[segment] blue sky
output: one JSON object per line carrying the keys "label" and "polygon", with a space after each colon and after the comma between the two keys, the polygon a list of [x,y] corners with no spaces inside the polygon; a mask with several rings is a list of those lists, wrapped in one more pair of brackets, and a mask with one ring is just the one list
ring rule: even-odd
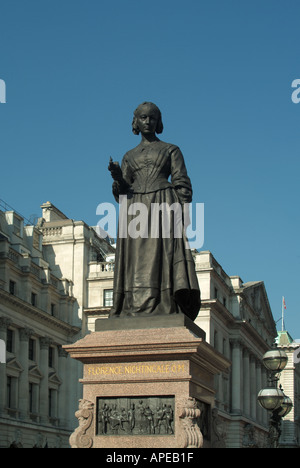
{"label": "blue sky", "polygon": [[131,132],[132,112],[141,101],[148,100],[155,102],[162,109],[164,129],[161,139],[177,144],[182,149],[194,191],[194,202],[205,203],[205,240],[202,250],[210,250],[228,275],[239,275],[244,282],[264,280],[275,321],[281,317],[281,297],[285,296],[287,307],[284,324],[294,338],[300,338],[299,302],[298,297],[300,275],[299,218],[299,181],[300,105],[292,102],[292,81],[300,77],[300,4],[298,0],[188,0],[184,1],[172,0],[109,0],[2,0],[0,7],[0,78],[6,82],[6,104],[0,104],[1,198],[27,217],[41,214],[40,205],[49,200],[69,216],[95,226],[98,221],[96,210],[99,203],[112,202],[111,181],[107,168],[109,157],[121,161],[123,154],[140,142]]}

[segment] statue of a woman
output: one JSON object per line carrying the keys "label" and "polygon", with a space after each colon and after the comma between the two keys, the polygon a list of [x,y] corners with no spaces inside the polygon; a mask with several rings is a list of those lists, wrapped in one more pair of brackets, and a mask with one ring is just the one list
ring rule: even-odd
{"label": "statue of a woman", "polygon": [[[192,201],[192,189],[181,151],[177,146],[159,140],[156,135],[163,132],[161,113],[157,106],[152,103],[144,102],[135,110],[132,125],[133,134],[141,134],[141,141],[139,145],[125,154],[120,167],[117,163],[110,161],[109,169],[114,180],[113,193],[117,201],[122,197],[122,202],[126,201],[127,221],[127,228],[139,212],[142,217],[139,235],[133,234],[129,228],[126,236],[120,234],[120,223],[118,235],[115,263],[113,306],[110,313],[110,318],[132,316],[163,315],[182,312],[194,321],[200,309],[200,292],[196,275],[194,261],[186,240],[183,225],[183,210],[173,210]],[[163,217],[169,216],[168,221]]]}

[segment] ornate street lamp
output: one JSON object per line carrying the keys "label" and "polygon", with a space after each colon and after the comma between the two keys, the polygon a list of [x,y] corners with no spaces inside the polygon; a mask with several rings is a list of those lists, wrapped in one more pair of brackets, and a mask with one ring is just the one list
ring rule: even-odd
{"label": "ornate street lamp", "polygon": [[284,396],[283,392],[279,389],[270,387],[263,389],[259,392],[258,397],[258,401],[261,406],[265,409],[269,411],[273,411],[281,407],[284,400]]}
{"label": "ornate street lamp", "polygon": [[288,413],[289,414],[293,407],[293,405],[292,401],[289,396],[284,395],[284,399],[281,405],[281,407],[278,413],[281,418],[285,417]]}
{"label": "ornate street lamp", "polygon": [[273,448],[278,448],[279,439],[281,434],[281,419],[291,411],[293,405],[291,399],[284,394],[280,385],[278,389],[278,379],[277,374],[281,372],[285,368],[288,361],[288,357],[284,351],[274,347],[273,349],[265,353],[262,360],[265,366],[269,372],[268,381],[269,384],[267,388],[261,390],[258,395],[258,402],[266,410],[271,411],[271,415],[269,423],[269,433],[268,437],[269,441],[269,446]]}
{"label": "ornate street lamp", "polygon": [[265,366],[269,371],[277,373],[282,371],[286,366],[288,359],[287,354],[282,350],[275,348],[265,353],[262,359]]}

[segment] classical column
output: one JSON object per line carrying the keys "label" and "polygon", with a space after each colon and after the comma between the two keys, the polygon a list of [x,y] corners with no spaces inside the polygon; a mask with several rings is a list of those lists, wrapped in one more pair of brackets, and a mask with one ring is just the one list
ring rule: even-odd
{"label": "classical column", "polygon": [[43,376],[41,380],[40,387],[40,421],[44,423],[49,423],[49,385],[48,381],[49,375],[49,368],[48,364],[49,354],[49,346],[51,342],[50,338],[46,337],[40,338],[40,368]]}
{"label": "classical column", "polygon": [[256,417],[257,399],[257,394],[258,394],[257,390],[256,379],[256,359],[254,355],[251,355],[250,360],[250,402],[251,416],[255,421]]}
{"label": "classical column", "polygon": [[[260,362],[258,360],[256,370],[256,392],[257,396],[259,392],[263,387],[262,386],[262,367]],[[256,406],[257,418],[258,422],[262,422],[262,410],[263,408],[258,404],[258,400],[255,401],[257,401]]]}
{"label": "classical column", "polygon": [[[0,395],[0,414],[3,414],[5,412],[6,404],[7,378],[6,375],[6,365],[4,364],[0,364],[0,384],[1,388]],[[7,337],[7,329],[10,325],[11,323],[10,319],[9,319],[5,317],[0,317],[0,339],[4,341],[6,345]]]}
{"label": "classical column", "polygon": [[249,417],[250,415],[250,368],[249,357],[249,353],[248,349],[244,348],[243,355],[243,412],[245,416]]}
{"label": "classical column", "polygon": [[28,363],[29,355],[28,357],[29,349],[29,337],[33,335],[33,330],[28,328],[24,328],[19,331],[20,345],[20,351],[18,357],[20,363],[22,367],[22,371],[19,377],[19,385],[18,392],[19,396],[18,400],[19,402],[18,407],[21,420],[22,419],[29,419],[29,377],[28,373],[29,369]]}
{"label": "classical column", "polygon": [[59,357],[58,362],[58,374],[62,381],[62,383],[59,388],[58,399],[58,410],[59,426],[67,428],[68,424],[68,410],[69,406],[68,401],[69,396],[68,391],[68,381],[67,362],[68,354],[62,347],[58,347],[58,354]]}
{"label": "classical column", "polygon": [[232,413],[237,414],[241,414],[241,345],[239,340],[235,339],[231,340],[232,348],[232,401],[231,407]]}
{"label": "classical column", "polygon": [[[268,386],[267,371],[263,364],[262,369],[262,384],[260,390],[267,387]],[[262,420],[263,424],[267,426],[269,417],[268,411],[262,408]]]}

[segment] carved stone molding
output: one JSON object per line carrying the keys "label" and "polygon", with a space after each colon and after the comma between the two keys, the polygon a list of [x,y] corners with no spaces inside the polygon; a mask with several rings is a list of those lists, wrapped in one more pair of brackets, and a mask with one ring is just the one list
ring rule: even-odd
{"label": "carved stone molding", "polygon": [[233,349],[240,349],[243,345],[243,341],[239,338],[231,338],[230,340],[230,344],[231,344]]}
{"label": "carved stone molding", "polygon": [[211,448],[226,448],[226,429],[224,425],[219,417],[217,408],[213,408],[212,413],[212,433]]}
{"label": "carved stone molding", "polygon": [[0,330],[2,330],[6,331],[6,330],[12,323],[12,322],[9,318],[5,317],[2,317],[1,315],[0,320]]}
{"label": "carved stone molding", "polygon": [[22,328],[24,329],[20,329],[19,332],[20,340],[23,341],[28,341],[29,338],[33,335],[34,331],[32,329],[28,328]]}
{"label": "carved stone molding", "polygon": [[68,358],[69,355],[66,350],[63,349],[62,346],[58,346],[58,353],[59,357]]}
{"label": "carved stone molding", "polygon": [[251,424],[246,424],[244,427],[244,431],[242,444],[244,448],[258,448],[256,441],[255,432],[255,427]]}
{"label": "carved stone molding", "polygon": [[200,417],[201,412],[197,405],[197,401],[193,398],[189,397],[189,398],[181,402],[178,409],[179,411],[179,417],[182,421],[182,423],[184,434],[184,443],[183,448],[201,448],[203,445],[203,437],[199,427],[196,420]]}
{"label": "carved stone molding", "polygon": [[40,339],[40,348],[43,349],[48,349],[51,344],[52,344],[52,340],[48,337],[43,337],[41,338]]}
{"label": "carved stone molding", "polygon": [[74,433],[70,437],[69,441],[72,448],[91,448],[93,445],[93,427],[92,425],[94,417],[94,403],[84,399],[80,399],[79,402],[79,410],[75,414],[79,422],[79,426],[75,429]]}
{"label": "carved stone molding", "polygon": [[23,434],[21,430],[20,429],[16,429],[14,436],[14,440],[10,443],[9,448],[23,448]]}

